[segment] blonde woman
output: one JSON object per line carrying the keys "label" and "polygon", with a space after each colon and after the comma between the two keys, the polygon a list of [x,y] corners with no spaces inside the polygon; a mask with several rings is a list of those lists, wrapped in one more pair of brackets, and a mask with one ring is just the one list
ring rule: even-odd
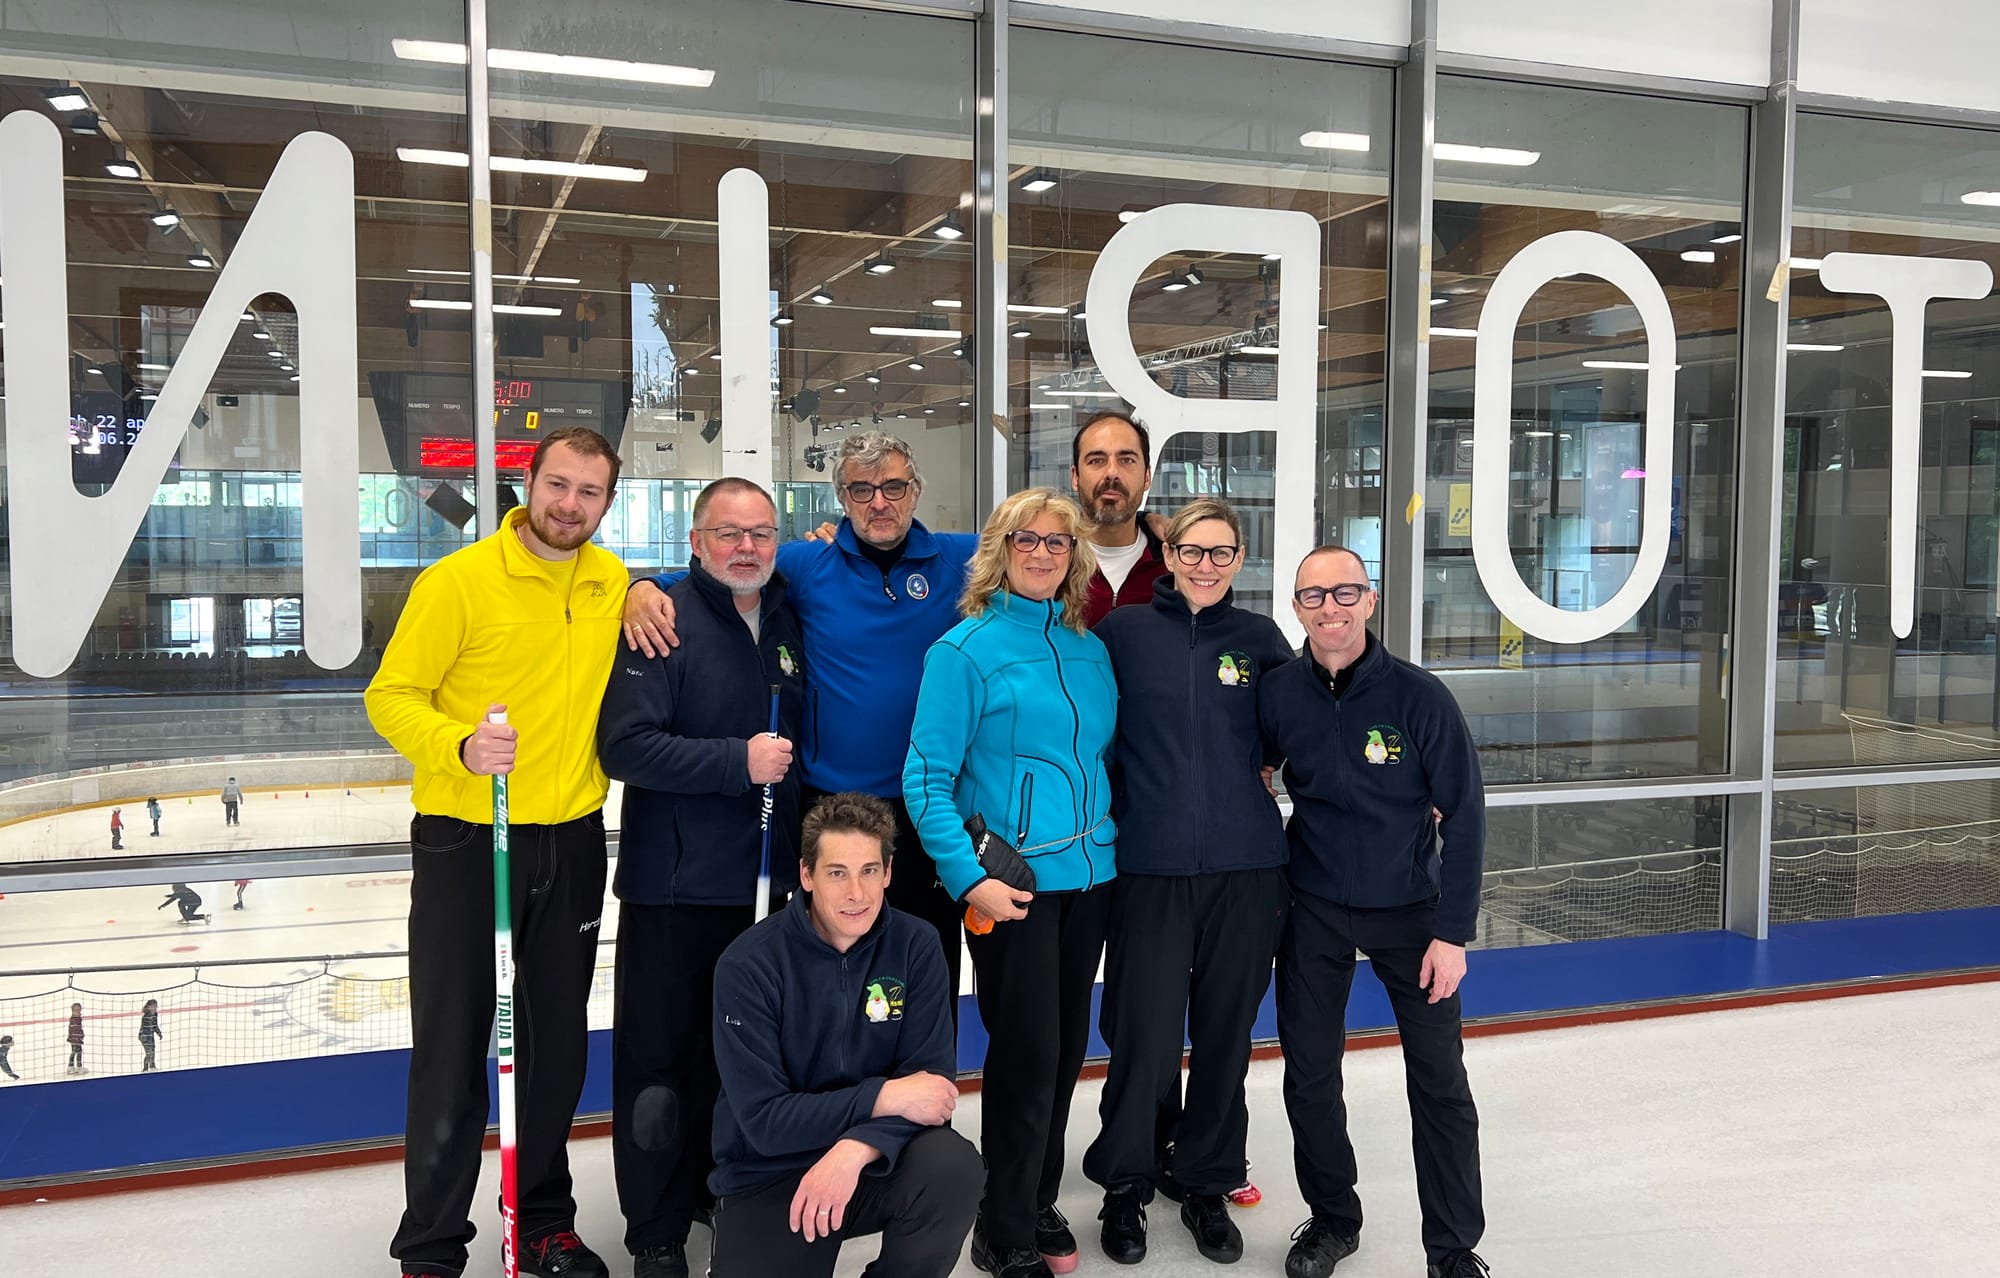
{"label": "blonde woman", "polygon": [[[1106,650],[1084,625],[1089,581],[1095,567],[1080,507],[1052,490],[1036,487],[1003,500],[982,532],[959,608],[965,619],[935,643],[927,654],[903,781],[909,811],[946,890],[995,924],[967,940],[977,979],[978,1007],[990,1041],[983,1088],[982,1144],[988,1175],[971,1251],[976,1266],[1001,1278],[1035,1278],[1076,1268],[1076,1244],[1055,1205],[1064,1162],[1063,1131],[1088,1040],[1091,993],[1109,919],[1115,848],[1106,760],[1116,726],[1117,690]],[[983,871],[964,823],[975,815],[1022,854],[1036,876],[1034,892],[1014,889]]]}

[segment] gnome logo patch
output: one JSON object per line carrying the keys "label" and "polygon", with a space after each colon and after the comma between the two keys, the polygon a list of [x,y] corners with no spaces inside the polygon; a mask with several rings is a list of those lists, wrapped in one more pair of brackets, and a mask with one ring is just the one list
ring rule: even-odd
{"label": "gnome logo patch", "polygon": [[1363,751],[1365,762],[1376,765],[1394,765],[1403,762],[1403,742],[1400,730],[1391,725],[1377,725],[1368,729]]}
{"label": "gnome logo patch", "polygon": [[798,666],[786,645],[780,644],[777,651],[779,668],[788,677],[795,676],[798,671]]}
{"label": "gnome logo patch", "polygon": [[909,598],[920,601],[927,598],[930,588],[926,577],[920,573],[913,573],[906,579],[905,588]]}
{"label": "gnome logo patch", "polygon": [[885,1023],[902,1019],[904,1007],[905,989],[904,983],[897,977],[878,977],[868,980],[863,1008],[864,1017],[872,1023]]}
{"label": "gnome logo patch", "polygon": [[1229,651],[1222,654],[1219,659],[1217,671],[1218,682],[1225,687],[1250,688],[1254,671],[1254,660],[1242,652]]}

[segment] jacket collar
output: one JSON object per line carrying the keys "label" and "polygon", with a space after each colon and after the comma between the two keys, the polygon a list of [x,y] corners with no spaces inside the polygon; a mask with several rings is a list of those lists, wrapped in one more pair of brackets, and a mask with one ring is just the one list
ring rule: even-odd
{"label": "jacket collar", "polygon": [[1303,653],[1312,666],[1316,680],[1330,691],[1336,690],[1345,675],[1345,691],[1352,691],[1379,676],[1387,666],[1389,660],[1386,649],[1372,632],[1364,632],[1364,653],[1352,665],[1339,672],[1329,672],[1318,660],[1307,643]]}
{"label": "jacket collar", "polygon": [[[900,552],[900,561],[910,561],[934,558],[938,552],[937,544],[933,536],[920,520],[913,519]],[[850,518],[844,516],[835,535],[835,544],[847,554],[856,558],[865,558]]]}
{"label": "jacket collar", "polygon": [[1233,609],[1233,588],[1226,592],[1221,601],[1198,612],[1191,612],[1184,595],[1175,588],[1170,577],[1162,577],[1154,583],[1153,607],[1179,620],[1192,619],[1197,626],[1206,627],[1220,624]]}
{"label": "jacket collar", "polygon": [[1044,601],[1028,600],[1015,595],[1003,585],[989,599],[988,608],[1013,623],[1039,630],[1062,624],[1063,606],[1060,598]]}
{"label": "jacket collar", "polygon": [[[513,576],[545,577],[556,561],[543,560],[526,546],[519,535],[519,528],[526,522],[527,511],[525,506],[518,506],[507,512],[500,530],[495,534],[506,571]],[[587,543],[578,549],[574,564],[575,581],[612,581],[612,567],[617,564],[620,575],[624,570],[615,558],[599,550],[593,543]]]}
{"label": "jacket collar", "polygon": [[[720,615],[733,618],[739,615],[733,592],[702,567],[700,556],[691,556],[687,578],[700,598]],[[760,619],[765,618],[784,603],[786,584],[783,575],[774,570],[770,580],[761,592]]]}

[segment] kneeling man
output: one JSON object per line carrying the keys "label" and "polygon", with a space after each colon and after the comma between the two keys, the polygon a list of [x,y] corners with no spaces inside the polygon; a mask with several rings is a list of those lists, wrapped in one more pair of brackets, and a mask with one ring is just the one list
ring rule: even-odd
{"label": "kneeling man", "polygon": [[722,1091],[716,1108],[712,1278],[831,1275],[844,1240],[877,1232],[885,1235],[880,1256],[866,1271],[873,1278],[945,1278],[957,1264],[985,1181],[980,1155],[948,1125],[956,1105],[953,991],[934,927],[884,905],[896,827],[889,807],[878,798],[848,792],[823,798],[809,811],[800,834],[800,894],[728,946],[715,970],[713,1038]]}

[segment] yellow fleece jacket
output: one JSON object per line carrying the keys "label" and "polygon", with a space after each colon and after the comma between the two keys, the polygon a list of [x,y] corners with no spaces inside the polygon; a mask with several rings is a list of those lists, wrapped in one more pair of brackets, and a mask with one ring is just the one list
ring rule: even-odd
{"label": "yellow fleece jacket", "polygon": [[516,531],[527,513],[516,507],[498,532],[439,560],[419,574],[364,700],[372,726],[414,766],[412,797],[417,812],[490,824],[492,817],[491,779],[467,771],[458,750],[494,703],[503,703],[519,738],[509,789],[510,820],[523,824],[555,824],[601,809],[609,786],[595,746],[600,706],[617,651],[628,578],[621,561],[597,545],[585,544],[571,561],[543,561],[523,544]]}

